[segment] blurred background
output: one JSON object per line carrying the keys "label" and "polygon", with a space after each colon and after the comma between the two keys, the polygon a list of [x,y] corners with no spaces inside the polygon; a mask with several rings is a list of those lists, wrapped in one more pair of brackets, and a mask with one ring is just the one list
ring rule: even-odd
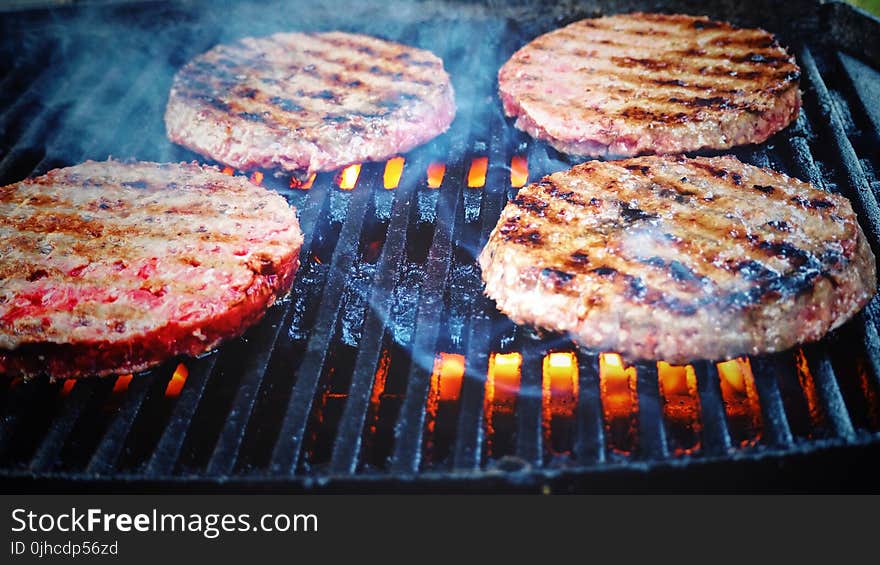
{"label": "blurred background", "polygon": [[880,0],[851,0],[850,3],[854,5],[858,6],[876,15],[880,16]]}
{"label": "blurred background", "polygon": [[[103,3],[107,4],[128,2],[132,0],[0,0],[0,11],[7,10],[14,10],[54,5],[99,4]],[[862,8],[880,17],[880,0],[847,0],[852,4]]]}

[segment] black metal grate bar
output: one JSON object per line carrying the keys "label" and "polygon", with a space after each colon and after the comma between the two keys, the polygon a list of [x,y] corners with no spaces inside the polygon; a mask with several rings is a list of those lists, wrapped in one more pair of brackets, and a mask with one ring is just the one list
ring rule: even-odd
{"label": "black metal grate bar", "polygon": [[358,253],[357,246],[370,198],[369,190],[352,190],[350,196],[347,214],[334,251],[326,284],[320,300],[319,312],[303,358],[274,450],[272,455],[271,468],[273,472],[293,473],[299,458],[306,425],[319,378],[322,371],[340,310],[341,299],[346,280]]}
{"label": "black metal grate bar", "polygon": [[658,369],[656,363],[639,363],[637,367],[637,392],[639,407],[639,449],[642,457],[653,460],[661,460],[667,457],[668,453],[662,407],[658,385]]}
{"label": "black metal grate bar", "polygon": [[533,466],[540,466],[542,462],[542,392],[543,358],[546,347],[543,343],[531,340],[527,340],[521,348],[523,358],[521,372],[520,391],[516,407],[517,419],[516,453],[518,457]]}
{"label": "black metal grate bar", "polygon": [[703,448],[706,453],[712,455],[725,455],[731,450],[732,444],[720,389],[718,373],[715,365],[709,362],[699,362],[694,364],[700,395],[701,417],[703,436]]}
{"label": "black metal grate bar", "polygon": [[214,475],[227,475],[233,470],[258,391],[263,379],[280,332],[290,304],[288,301],[283,307],[277,307],[269,311],[256,329],[256,335],[251,336],[255,345],[250,348],[242,379],[239,383],[234,400],[224,422],[223,427],[207,466],[206,473]]}
{"label": "black metal grate bar", "polygon": [[859,102],[859,113],[868,117],[875,139],[880,139],[880,108],[876,106],[876,101],[880,95],[877,84],[863,80],[863,76],[874,72],[870,67],[848,55],[838,51],[835,55],[836,61],[845,72],[849,85]]}
{"label": "black metal grate bar", "polygon": [[820,112],[823,120],[828,125],[838,158],[844,167],[847,181],[850,189],[846,195],[854,200],[857,205],[856,211],[863,214],[861,223],[875,255],[880,253],[880,208],[862,169],[857,155],[847,135],[827,88],[809,48],[804,47],[800,54],[799,60],[804,72],[818,99]]}
{"label": "black metal grate bar", "polygon": [[73,429],[79,417],[94,394],[100,383],[95,380],[78,381],[64,403],[64,408],[60,415],[56,418],[32,459],[29,468],[35,472],[47,471],[52,468],[56,462],[66,440]]}
{"label": "black metal grate bar", "polygon": [[156,378],[154,372],[134,378],[129,385],[124,402],[108,427],[92,456],[86,468],[86,472],[90,474],[110,473],[114,470],[134,422]]}
{"label": "black metal grate bar", "polygon": [[776,377],[779,372],[792,370],[791,359],[784,359],[778,356],[762,358],[752,358],[752,364],[755,386],[760,400],[765,442],[774,447],[787,447],[793,444],[793,438],[785,412]]}
{"label": "black metal grate bar", "polygon": [[174,468],[195,413],[203,395],[209,378],[217,361],[217,355],[211,355],[190,363],[188,376],[184,387],[175,405],[171,415],[158,442],[144,468],[146,474],[154,476],[168,476]]}
{"label": "black metal grate bar", "polygon": [[880,391],[880,336],[877,331],[876,324],[870,321],[878,319],[878,305],[876,300],[872,300],[868,305],[863,313],[859,315],[858,320],[859,325],[863,330],[863,339],[865,352],[870,369],[869,374],[876,390]]}
{"label": "black metal grate bar", "polygon": [[[483,404],[489,357],[488,350],[492,327],[491,320],[482,314],[475,314],[472,318],[468,340],[469,346],[466,358],[466,379],[462,388],[460,413],[453,460],[454,467],[459,470],[473,470],[479,466],[481,453],[481,443],[483,439]],[[477,302],[489,302],[482,298]]]}
{"label": "black metal grate bar", "polygon": [[813,344],[804,348],[814,382],[821,401],[824,413],[833,434],[845,440],[850,440],[854,438],[855,432],[835,376],[831,361],[826,352]]}
{"label": "black metal grate bar", "polygon": [[[441,192],[437,207],[437,217],[435,231],[425,267],[426,274],[425,283],[421,294],[411,359],[431,359],[434,355],[444,307],[443,292],[449,272],[452,254],[451,233],[458,210],[459,191],[448,186],[438,188]],[[421,443],[425,414],[425,407],[430,381],[430,373],[419,362],[412,363],[407,379],[406,394],[395,426],[394,449],[391,461],[391,470],[395,473],[415,473],[418,469],[421,452]]]}
{"label": "black metal grate bar", "polygon": [[[391,311],[394,285],[399,278],[406,241],[407,223],[414,198],[415,188],[419,178],[414,172],[403,178],[395,191],[395,198],[385,242],[379,259],[367,317],[364,323],[363,338],[360,344],[348,397],[341,419],[333,450],[331,470],[341,473],[352,473],[356,469],[362,437],[362,432],[379,357],[386,323]],[[421,159],[410,164],[410,170],[420,172],[426,164]]]}
{"label": "black metal grate bar", "polygon": [[577,356],[579,376],[579,396],[576,414],[577,420],[575,441],[573,450],[576,463],[584,465],[604,463],[605,459],[605,442],[601,400],[599,389],[599,361],[597,356],[579,352]]}

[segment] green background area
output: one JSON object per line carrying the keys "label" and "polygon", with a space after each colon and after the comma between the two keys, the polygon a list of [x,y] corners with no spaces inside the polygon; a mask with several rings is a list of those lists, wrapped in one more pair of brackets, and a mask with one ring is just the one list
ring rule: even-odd
{"label": "green background area", "polygon": [[851,4],[858,6],[876,15],[880,15],[880,0],[850,0]]}

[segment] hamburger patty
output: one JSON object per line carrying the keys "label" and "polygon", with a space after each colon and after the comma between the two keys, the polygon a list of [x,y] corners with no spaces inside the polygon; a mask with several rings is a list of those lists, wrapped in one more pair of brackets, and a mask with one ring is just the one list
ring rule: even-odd
{"label": "hamburger patty", "polygon": [[262,317],[267,307],[291,287],[303,238],[294,210],[280,195],[252,185],[242,178],[223,175],[215,168],[189,164],[89,162],[0,188],[0,360],[0,373],[30,377],[45,373],[57,378],[126,373],[144,370],[176,354],[197,355],[214,348],[222,340],[238,335]]}
{"label": "hamburger patty", "polygon": [[585,156],[622,157],[643,154],[672,154],[707,148],[719,149],[763,141],[796,119],[801,103],[798,81],[800,73],[793,57],[766,30],[740,29],[729,24],[693,16],[635,13],[579,21],[541,36],[517,51],[499,71],[499,90],[506,115],[516,117],[516,127],[566,153]]}
{"label": "hamburger patty", "polygon": [[244,170],[259,168],[278,168],[301,177],[315,171],[327,171],[358,162],[385,159],[424,143],[447,130],[455,115],[454,92],[441,60],[430,52],[367,36],[338,32],[322,33],[281,33],[262,38],[246,38],[234,44],[217,46],[185,65],[175,76],[165,116],[169,139],[222,163]]}
{"label": "hamburger patty", "polygon": [[599,351],[616,351],[631,359],[660,359],[675,363],[778,351],[818,339],[859,311],[874,294],[876,286],[875,260],[848,200],[773,171],[745,164],[731,156],[691,159],[680,157],[645,157],[609,162],[590,161],[525,187],[505,208],[479,259],[488,294],[513,321],[570,334],[580,344]]}

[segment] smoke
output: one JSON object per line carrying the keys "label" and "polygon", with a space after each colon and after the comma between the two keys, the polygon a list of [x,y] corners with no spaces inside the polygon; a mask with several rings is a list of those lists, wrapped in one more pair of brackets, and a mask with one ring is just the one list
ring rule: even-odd
{"label": "smoke", "polygon": [[[377,267],[357,259],[347,277],[336,340],[356,348],[363,338],[363,321],[369,314],[382,316],[388,340],[409,351],[419,327],[417,314],[427,294],[439,291],[445,309],[438,319],[438,350],[465,353],[474,316],[491,316],[490,336],[482,336],[491,348],[510,348],[516,339],[515,326],[481,297],[482,283],[475,259],[495,218],[483,208],[494,206],[494,215],[515,191],[509,184],[511,150],[528,156],[530,180],[571,166],[572,162],[542,144],[531,142],[505,119],[496,92],[496,74],[503,62],[527,41],[561,22],[538,9],[463,4],[452,2],[180,2],[169,4],[106,4],[51,11],[48,17],[28,19],[10,40],[18,45],[13,65],[39,70],[21,96],[19,115],[5,122],[4,137],[24,146],[38,148],[38,162],[15,166],[20,154],[4,155],[5,182],[14,182],[30,172],[40,174],[51,168],[107,158],[167,162],[210,161],[168,141],[164,129],[164,111],[174,74],[190,59],[218,44],[283,31],[318,31],[341,30],[368,34],[432,51],[443,59],[456,93],[457,117],[449,132],[407,156],[410,167],[403,176],[414,175],[412,163],[443,162],[448,170],[442,188],[432,193],[418,188],[408,212],[408,240],[391,296],[377,304],[372,289]],[[441,230],[451,233],[448,276],[439,282],[443,289],[427,288],[431,279],[425,272],[431,248]],[[490,156],[487,185],[481,189],[463,188],[472,157]],[[317,219],[312,229],[322,237],[337,234],[346,214],[334,213]],[[411,361],[429,374],[434,363],[434,354]],[[309,328],[290,329],[294,340],[307,337]],[[355,190],[383,190],[381,180],[372,186],[361,183]],[[266,185],[284,190],[284,182],[266,176]],[[317,300],[321,293],[311,288],[308,294]],[[452,204],[457,207],[454,214],[443,211]]]}

